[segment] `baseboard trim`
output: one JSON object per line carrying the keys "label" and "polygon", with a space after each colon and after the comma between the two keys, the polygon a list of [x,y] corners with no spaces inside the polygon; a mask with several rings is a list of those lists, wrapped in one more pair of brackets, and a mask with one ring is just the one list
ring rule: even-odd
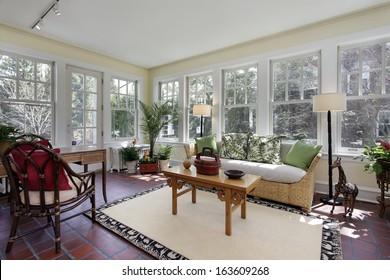
{"label": "baseboard trim", "polygon": [[[380,190],[367,187],[361,186],[357,186],[359,190],[359,193],[356,199],[356,200],[361,201],[377,204],[378,203],[376,199],[377,196],[380,195]],[[316,181],[315,186],[315,192],[321,194],[328,194],[329,187],[328,186],[328,182],[322,181]]]}

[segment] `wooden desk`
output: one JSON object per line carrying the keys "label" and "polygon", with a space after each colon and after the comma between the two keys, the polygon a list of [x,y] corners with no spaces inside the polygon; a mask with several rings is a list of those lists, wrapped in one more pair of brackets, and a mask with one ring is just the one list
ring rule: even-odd
{"label": "wooden desk", "polygon": [[[84,171],[88,171],[88,165],[95,163],[102,163],[102,188],[104,200],[107,204],[106,185],[106,149],[102,149],[94,147],[82,146],[72,146],[70,147],[60,147],[60,155],[69,163],[79,164],[84,166]],[[0,178],[8,177],[7,176],[5,169],[2,163],[0,161]]]}

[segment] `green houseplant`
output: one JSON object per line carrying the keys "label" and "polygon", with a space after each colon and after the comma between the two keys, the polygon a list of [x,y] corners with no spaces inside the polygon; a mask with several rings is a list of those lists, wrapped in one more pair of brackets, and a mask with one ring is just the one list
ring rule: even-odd
{"label": "green houseplant", "polygon": [[390,144],[388,140],[381,140],[380,142],[376,142],[373,146],[366,145],[361,155],[354,157],[360,159],[366,163],[364,166],[364,171],[371,173],[374,172],[377,174],[381,174],[383,170],[383,165],[390,165]]}
{"label": "green houseplant", "polygon": [[[140,159],[140,173],[149,172],[158,172],[158,160],[154,153],[154,147],[162,129],[172,121],[176,120],[178,113],[178,109],[171,106],[171,101],[157,101],[150,104],[147,104],[141,101],[139,101],[140,108],[143,114],[140,126],[144,133],[150,145],[149,154]],[[152,166],[144,166],[146,165],[150,165],[155,164]]]}
{"label": "green houseplant", "polygon": [[148,139],[150,146],[149,156],[152,157],[154,156],[154,147],[158,137],[162,129],[172,121],[176,120],[178,113],[178,109],[171,106],[171,101],[164,101],[166,102],[158,101],[154,102],[151,104],[147,104],[141,101],[139,101],[140,108],[143,114],[141,121],[141,128],[146,135]]}
{"label": "green houseplant", "polygon": [[20,130],[12,126],[8,125],[0,125],[0,156],[2,156],[3,152],[16,141],[17,138],[20,134]]}
{"label": "green houseplant", "polygon": [[133,146],[129,147],[128,145],[127,147],[123,147],[121,150],[122,158],[126,163],[128,173],[136,173],[138,161],[140,157],[139,154],[139,149]]}
{"label": "green houseplant", "polygon": [[169,168],[169,160],[171,156],[171,151],[172,153],[173,146],[169,145],[160,145],[159,149],[157,153],[157,157],[159,161],[159,166],[161,171],[162,171]]}

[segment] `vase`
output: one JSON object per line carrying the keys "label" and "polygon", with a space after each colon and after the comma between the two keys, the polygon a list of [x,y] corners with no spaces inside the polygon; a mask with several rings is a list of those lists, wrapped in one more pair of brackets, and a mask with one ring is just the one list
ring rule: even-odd
{"label": "vase", "polygon": [[158,173],[158,167],[159,169],[158,162],[155,163],[145,163],[139,164],[139,169],[141,174],[144,173]]}
{"label": "vase", "polygon": [[161,172],[168,169],[169,167],[169,160],[159,160],[159,164],[160,172]]}
{"label": "vase", "polygon": [[126,161],[127,171],[129,174],[133,174],[137,173],[137,171],[138,161],[136,160],[134,161]]}

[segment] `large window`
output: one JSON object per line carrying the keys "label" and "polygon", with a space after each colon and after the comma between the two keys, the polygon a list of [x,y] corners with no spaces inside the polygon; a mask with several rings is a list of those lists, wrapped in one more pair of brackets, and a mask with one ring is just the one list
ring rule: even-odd
{"label": "large window", "polygon": [[286,135],[289,139],[300,140],[306,140],[316,144],[317,138],[317,115],[312,112],[312,96],[318,94],[320,71],[320,59],[319,52],[297,57],[274,60],[271,61],[271,103],[273,134]]}
{"label": "large window", "polygon": [[[188,77],[188,102],[189,112],[188,127],[189,139],[194,139],[200,136],[200,116],[193,116],[193,106],[196,104],[204,104],[213,105],[213,81],[211,73],[206,75]],[[204,135],[210,135],[212,132],[212,117],[203,117],[203,131]]]}
{"label": "large window", "polygon": [[0,51],[0,123],[16,126],[26,133],[32,133],[37,134],[52,140],[52,132],[54,131],[53,122],[53,63],[29,57],[23,57],[18,55],[5,53]]}
{"label": "large window", "polygon": [[110,104],[111,108],[111,135],[113,139],[122,138],[130,138],[136,136],[137,114],[137,81],[127,80],[128,79],[113,78],[111,81]]}
{"label": "large window", "polygon": [[224,103],[223,107],[224,117],[224,132],[228,133],[249,132],[256,132],[256,125],[257,87],[257,65],[252,65],[250,66],[224,70]]}
{"label": "large window", "polygon": [[389,135],[390,99],[390,39],[382,41],[368,43],[360,45],[341,47],[339,49],[339,84],[341,91],[347,94],[347,111],[343,113],[341,125],[341,151],[353,151],[366,145],[372,145],[374,141]]}
{"label": "large window", "polygon": [[[160,99],[162,102],[169,101],[171,107],[173,112],[173,108],[178,108],[179,88],[179,80],[174,80],[176,81],[162,82],[160,84]],[[178,128],[179,122],[177,115],[173,122],[172,120],[166,127],[164,127],[161,134],[161,138],[165,140],[178,140],[179,134]],[[167,118],[171,118],[173,116],[167,116]]]}

